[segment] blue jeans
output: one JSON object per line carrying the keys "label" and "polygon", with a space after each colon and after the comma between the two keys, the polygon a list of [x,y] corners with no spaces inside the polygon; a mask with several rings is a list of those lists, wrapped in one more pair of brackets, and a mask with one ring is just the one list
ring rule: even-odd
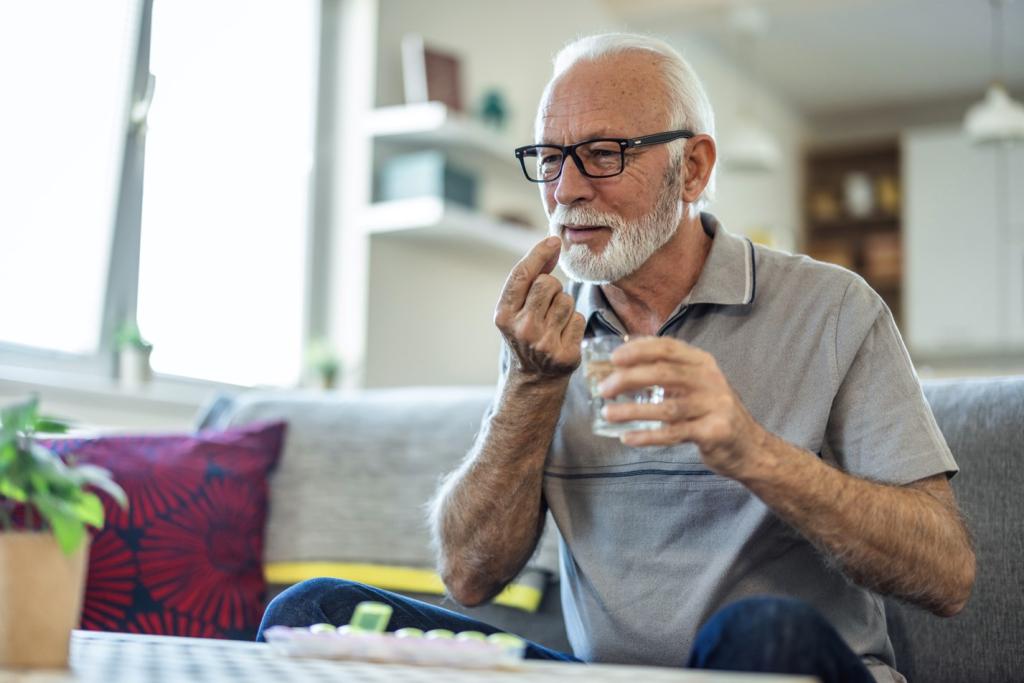
{"label": "blue jeans", "polygon": [[[873,678],[859,657],[849,648],[831,625],[813,608],[799,600],[771,597],[758,597],[738,601],[717,612],[698,632],[686,668],[693,668],[814,675],[824,683],[873,683]],[[449,610],[366,585],[337,579],[321,578],[303,582],[284,591],[268,604],[256,640],[264,641],[263,631],[273,625],[306,626],[316,623],[346,624],[356,604],[366,599],[386,603],[393,609],[389,630],[411,627],[422,629],[474,630],[489,634],[500,630]],[[526,658],[578,662],[577,658],[528,641]]]}

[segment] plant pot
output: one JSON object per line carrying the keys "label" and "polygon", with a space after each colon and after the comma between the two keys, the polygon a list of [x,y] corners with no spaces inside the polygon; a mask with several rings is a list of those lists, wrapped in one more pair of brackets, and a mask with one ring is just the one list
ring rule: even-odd
{"label": "plant pot", "polygon": [[320,389],[326,390],[330,390],[335,388],[337,380],[337,372],[332,370],[325,370],[317,373],[318,385]]}
{"label": "plant pot", "polygon": [[151,348],[143,348],[132,346],[126,346],[118,351],[119,371],[119,379],[121,386],[131,389],[138,388],[147,384],[151,379],[152,375],[150,363]]}
{"label": "plant pot", "polygon": [[0,667],[53,668],[67,668],[71,631],[79,625],[87,570],[88,540],[70,556],[64,555],[50,532],[0,532]]}

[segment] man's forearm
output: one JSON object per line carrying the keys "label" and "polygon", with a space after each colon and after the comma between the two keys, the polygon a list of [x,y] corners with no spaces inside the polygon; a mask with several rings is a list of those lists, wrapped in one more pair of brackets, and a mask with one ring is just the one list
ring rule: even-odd
{"label": "man's forearm", "polygon": [[919,485],[889,486],[857,478],[827,465],[812,454],[769,434],[762,448],[767,457],[757,459],[759,464],[736,477],[783,519],[836,560],[848,576],[861,585],[907,600],[946,617],[959,612],[969,597],[974,578],[975,560],[968,536],[945,482],[924,479]]}
{"label": "man's forearm", "polygon": [[545,458],[557,423],[569,378],[553,382],[532,383],[512,377],[502,386],[497,406],[489,421],[485,422],[474,446],[461,466],[447,477],[434,502],[432,521],[442,577],[452,596],[461,604],[478,604],[490,598],[519,573],[534,549],[543,525],[542,481]]}

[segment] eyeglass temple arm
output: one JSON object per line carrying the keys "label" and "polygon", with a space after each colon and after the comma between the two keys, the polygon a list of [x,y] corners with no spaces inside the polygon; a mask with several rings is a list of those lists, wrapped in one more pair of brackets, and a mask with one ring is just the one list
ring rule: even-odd
{"label": "eyeglass temple arm", "polygon": [[669,142],[681,138],[692,138],[696,134],[687,130],[674,131],[650,135],[638,138],[633,138],[627,141],[627,147],[635,147]]}

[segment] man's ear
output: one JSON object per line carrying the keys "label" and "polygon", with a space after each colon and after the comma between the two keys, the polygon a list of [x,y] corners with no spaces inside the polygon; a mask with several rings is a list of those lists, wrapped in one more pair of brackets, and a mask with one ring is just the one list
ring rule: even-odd
{"label": "man's ear", "polygon": [[689,140],[687,144],[687,151],[684,157],[683,179],[681,197],[685,203],[693,203],[698,199],[710,180],[717,157],[717,152],[715,142],[709,135],[699,134]]}

